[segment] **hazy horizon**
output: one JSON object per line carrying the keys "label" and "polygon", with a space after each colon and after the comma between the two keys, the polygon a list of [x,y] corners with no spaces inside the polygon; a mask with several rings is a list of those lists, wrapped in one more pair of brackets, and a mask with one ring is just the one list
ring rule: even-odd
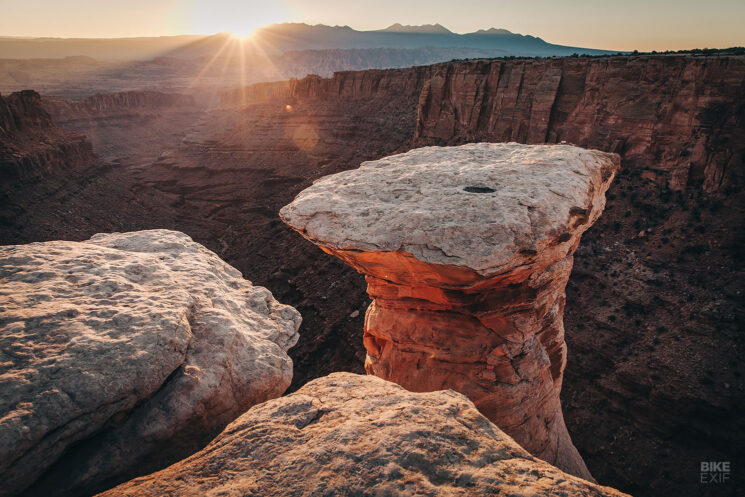
{"label": "hazy horizon", "polygon": [[741,24],[745,17],[745,3],[740,0],[714,0],[706,3],[689,0],[682,0],[673,4],[659,0],[643,1],[633,0],[622,4],[572,0],[559,3],[546,0],[518,1],[465,0],[459,3],[415,0],[403,3],[396,1],[358,2],[352,10],[341,0],[281,0],[270,4],[253,0],[218,0],[160,1],[132,0],[126,4],[105,4],[90,0],[71,0],[63,4],[53,0],[26,2],[0,0],[0,36],[31,38],[41,37],[62,38],[124,38],[215,34],[223,31],[245,36],[262,25],[287,22],[347,26],[360,31],[382,29],[396,23],[407,25],[440,24],[455,33],[461,34],[494,27],[539,37],[551,43],[572,46],[624,51],[679,50],[695,48],[722,48],[745,45],[745,35]]}

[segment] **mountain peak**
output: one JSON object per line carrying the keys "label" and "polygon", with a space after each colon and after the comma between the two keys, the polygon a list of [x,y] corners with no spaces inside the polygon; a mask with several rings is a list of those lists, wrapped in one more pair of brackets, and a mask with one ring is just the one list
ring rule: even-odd
{"label": "mountain peak", "polygon": [[386,28],[377,31],[384,32],[407,33],[434,34],[452,34],[452,32],[440,24],[438,23],[434,24],[414,25],[403,25],[399,23],[396,23]]}
{"label": "mountain peak", "polygon": [[482,29],[478,30],[473,34],[478,34],[499,35],[510,35],[515,34],[510,31],[505,29],[499,28],[495,28],[491,28],[486,30]]}

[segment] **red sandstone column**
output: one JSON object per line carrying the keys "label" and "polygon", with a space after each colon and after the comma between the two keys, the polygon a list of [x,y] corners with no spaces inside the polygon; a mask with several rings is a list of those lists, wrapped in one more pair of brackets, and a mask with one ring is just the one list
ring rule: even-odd
{"label": "red sandstone column", "polygon": [[329,253],[338,257],[365,274],[372,303],[366,314],[364,342],[368,353],[365,366],[368,373],[393,381],[412,391],[431,391],[451,388],[468,396],[481,412],[533,454],[574,475],[592,479],[565,427],[559,397],[566,358],[563,323],[565,288],[572,266],[572,256],[584,231],[597,219],[605,205],[605,193],[619,165],[618,156],[569,146],[532,146],[513,144],[473,144],[456,147],[429,147],[363,164],[361,168],[326,177],[304,191],[280,213],[285,222]]}

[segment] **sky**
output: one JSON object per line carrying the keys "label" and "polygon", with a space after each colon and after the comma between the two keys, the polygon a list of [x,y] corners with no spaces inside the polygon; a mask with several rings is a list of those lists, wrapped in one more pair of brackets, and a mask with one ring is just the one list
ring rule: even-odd
{"label": "sky", "polygon": [[248,36],[256,27],[275,22],[303,22],[311,24],[346,25],[359,30],[380,29],[397,22],[404,24],[440,23],[452,31],[462,33],[493,27],[504,28],[517,33],[538,36],[551,43],[581,47],[628,51],[675,50],[695,48],[720,48],[745,45],[745,0],[629,0],[608,2],[601,0],[271,0],[133,0],[122,1],[89,0],[0,0],[0,36],[107,37],[125,37],[227,32]]}

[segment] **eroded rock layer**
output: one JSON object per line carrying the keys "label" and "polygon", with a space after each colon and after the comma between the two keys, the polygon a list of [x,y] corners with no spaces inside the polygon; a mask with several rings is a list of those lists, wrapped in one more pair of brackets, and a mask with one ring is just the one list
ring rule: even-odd
{"label": "eroded rock layer", "polygon": [[454,145],[475,141],[516,142],[533,144],[566,142],[576,145],[620,154],[627,168],[642,170],[647,177],[676,190],[703,188],[710,193],[745,182],[745,55],[710,56],[654,55],[509,60],[505,59],[459,61],[402,69],[336,72],[332,78],[310,76],[297,80],[251,86],[223,94],[223,104],[244,105],[261,101],[269,97],[307,99],[379,98],[384,95],[399,100],[411,95],[418,97],[416,131],[409,146]]}
{"label": "eroded rock layer", "polygon": [[35,180],[58,173],[62,173],[89,165],[94,159],[91,143],[83,135],[59,128],[53,124],[49,114],[43,109],[40,95],[31,89],[4,96],[0,95],[0,179],[3,183],[14,186],[15,182]]}
{"label": "eroded rock layer", "polygon": [[529,146],[513,144],[474,144],[457,147],[429,147],[365,163],[360,168],[324,178],[303,192],[279,213],[285,222],[315,243],[366,275],[369,296],[374,300],[367,312],[365,323],[366,371],[393,381],[415,392],[452,388],[467,395],[481,411],[530,452],[577,476],[592,478],[569,438],[562,416],[559,395],[566,358],[563,323],[564,291],[572,267],[572,255],[584,231],[598,218],[605,204],[605,193],[619,166],[618,156],[566,146]]}
{"label": "eroded rock layer", "polygon": [[620,56],[597,59],[571,58],[458,62],[438,66],[424,86],[419,98],[417,132],[413,141],[417,146],[455,144],[467,141],[515,141],[523,143],[556,143],[564,141],[580,146],[619,153],[627,167],[644,170],[647,176],[675,190],[700,186],[711,193],[745,181],[745,56],[705,57],[677,56]]}
{"label": "eroded rock layer", "polygon": [[100,234],[85,242],[52,242],[0,247],[0,463],[0,495],[79,495],[106,488],[130,477],[156,470],[201,448],[230,421],[256,403],[281,395],[292,380],[292,363],[285,351],[297,341],[300,313],[276,301],[268,290],[245,281],[240,273],[183,233],[161,230],[128,233]]}
{"label": "eroded rock layer", "polygon": [[453,391],[411,393],[392,383],[373,377],[341,372],[309,382],[297,392],[254,407],[227,427],[225,431],[199,453],[157,473],[133,480],[102,495],[108,496],[215,495],[306,496],[317,495],[351,496],[370,495],[467,496],[488,495],[543,496],[625,496],[612,488],[598,486],[566,474],[531,456],[504,433],[482,416],[468,399]]}

